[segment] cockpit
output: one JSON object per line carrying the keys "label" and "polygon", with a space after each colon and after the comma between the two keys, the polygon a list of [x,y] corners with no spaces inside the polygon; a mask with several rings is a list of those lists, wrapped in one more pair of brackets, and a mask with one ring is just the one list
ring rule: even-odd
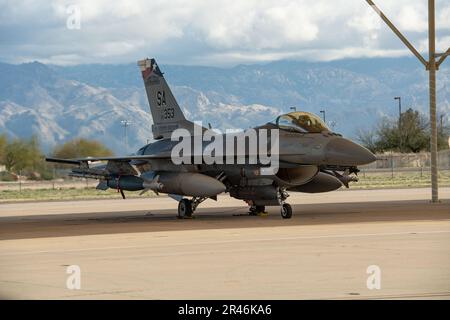
{"label": "cockpit", "polygon": [[279,129],[290,131],[293,131],[303,133],[320,133],[324,131],[331,131],[321,119],[317,116],[312,113],[297,111],[282,115],[277,118],[273,121],[271,123],[276,125]]}

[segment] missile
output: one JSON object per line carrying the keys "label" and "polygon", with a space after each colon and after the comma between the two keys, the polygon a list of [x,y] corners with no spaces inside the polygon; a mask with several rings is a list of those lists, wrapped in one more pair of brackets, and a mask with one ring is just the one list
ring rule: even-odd
{"label": "missile", "polygon": [[144,190],[141,194],[149,190],[153,190],[157,193],[160,192],[174,194],[189,196],[208,197],[214,196],[225,191],[226,189],[225,185],[220,181],[212,177],[200,173],[184,172],[174,173],[176,172],[146,172],[139,177],[129,175],[107,180],[107,186],[110,188],[129,191],[133,191]]}
{"label": "missile", "polygon": [[140,176],[145,179],[152,180],[159,174],[159,181],[162,185],[161,192],[165,193],[183,195],[187,196],[208,197],[214,196],[223,192],[226,190],[225,185],[220,181],[204,174],[191,172],[147,172]]}
{"label": "missile", "polygon": [[128,175],[124,176],[119,176],[115,178],[107,180],[107,186],[110,188],[115,189],[119,189],[129,191],[136,191],[145,189],[150,185],[157,187],[156,186],[156,185],[151,183],[153,183],[153,181],[149,182],[139,177],[131,175]]}

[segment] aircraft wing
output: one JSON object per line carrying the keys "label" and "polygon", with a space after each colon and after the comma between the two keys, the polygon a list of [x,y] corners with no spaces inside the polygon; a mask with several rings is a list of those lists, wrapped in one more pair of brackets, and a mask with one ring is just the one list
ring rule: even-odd
{"label": "aircraft wing", "polygon": [[71,164],[78,165],[84,162],[93,161],[109,161],[128,162],[132,160],[149,160],[166,159],[170,159],[170,156],[158,155],[132,155],[134,156],[111,157],[90,157],[82,158],[68,159],[54,158],[48,157],[44,159],[48,162],[51,162],[67,164]]}
{"label": "aircraft wing", "polygon": [[[131,161],[136,160],[140,160],[144,161],[147,160],[170,159],[170,156],[154,155],[132,155],[134,156],[114,157],[91,157],[71,159],[51,158],[46,158],[46,162],[52,162],[64,164],[76,165],[77,167],[72,168],[70,175],[71,176],[96,179],[103,179],[111,176],[130,175],[138,175],[139,173],[137,169]],[[95,162],[98,161],[107,161],[107,164],[99,164],[90,166],[90,162]]]}

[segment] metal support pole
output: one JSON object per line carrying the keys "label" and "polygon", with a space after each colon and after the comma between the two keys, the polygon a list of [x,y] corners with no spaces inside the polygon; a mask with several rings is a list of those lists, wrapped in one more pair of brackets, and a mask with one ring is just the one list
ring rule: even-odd
{"label": "metal support pole", "polygon": [[322,110],[319,112],[323,114],[323,120],[325,124],[326,122],[326,111],[324,110]]}
{"label": "metal support pole", "polygon": [[128,140],[127,129],[127,125],[124,126],[125,134],[125,148],[127,155],[128,153]]}
{"label": "metal support pole", "polygon": [[[437,70],[439,68],[440,64],[444,61],[446,57],[450,55],[450,46],[446,51],[445,53],[439,55],[441,56],[439,60],[436,63]],[[437,56],[436,54],[435,56]]]}
{"label": "metal support pole", "polygon": [[[430,138],[431,168],[431,176],[432,202],[435,203],[439,202],[438,195],[437,145],[437,130],[436,107],[436,72],[441,64],[450,53],[450,47],[445,53],[436,55],[435,48],[435,0],[428,0],[428,26],[429,48],[429,61],[427,62],[405,37],[400,32],[379,9],[372,0],[365,0],[375,11],[380,17],[391,29],[419,60],[426,68],[429,72],[429,90],[430,112],[431,140]],[[436,63],[436,57],[440,55],[440,59]]]}
{"label": "metal support pole", "polygon": [[434,203],[438,202],[438,182],[437,159],[437,136],[436,101],[436,71],[435,48],[435,0],[428,0],[428,15],[429,31],[428,29],[429,37],[429,60],[428,64],[429,68],[429,90],[430,112],[431,134],[431,151],[431,178],[432,198],[432,202]]}
{"label": "metal support pole", "polygon": [[372,0],[365,0],[380,17],[390,28],[400,39],[410,50],[419,60],[425,67],[427,67],[427,63],[426,61],[414,47],[403,35],[389,20],[373,2]]}
{"label": "metal support pole", "polygon": [[401,121],[401,98],[400,96],[393,99],[398,100],[399,116],[398,120],[399,142],[399,151],[402,152],[402,138]]}
{"label": "metal support pole", "polygon": [[393,180],[394,176],[394,160],[393,153],[391,150],[391,177]]}

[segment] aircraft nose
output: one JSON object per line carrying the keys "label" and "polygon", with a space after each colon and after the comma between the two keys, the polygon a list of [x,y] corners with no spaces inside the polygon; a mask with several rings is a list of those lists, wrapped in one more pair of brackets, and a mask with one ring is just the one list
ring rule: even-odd
{"label": "aircraft nose", "polygon": [[342,138],[335,138],[326,145],[325,149],[327,162],[334,165],[362,165],[370,163],[376,160],[375,155],[367,149],[349,140]]}

